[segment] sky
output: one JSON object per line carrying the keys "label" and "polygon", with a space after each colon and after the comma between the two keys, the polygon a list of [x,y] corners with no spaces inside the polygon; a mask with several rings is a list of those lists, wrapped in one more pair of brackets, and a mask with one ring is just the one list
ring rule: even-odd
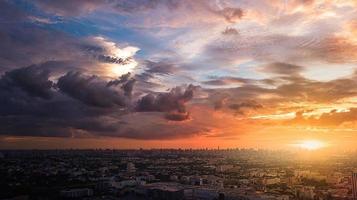
{"label": "sky", "polygon": [[357,2],[353,0],[106,0],[63,0],[59,1],[43,0],[1,0],[0,5],[0,149],[103,148],[247,148],[285,149],[321,147],[335,149],[351,150],[356,148],[357,126]]}

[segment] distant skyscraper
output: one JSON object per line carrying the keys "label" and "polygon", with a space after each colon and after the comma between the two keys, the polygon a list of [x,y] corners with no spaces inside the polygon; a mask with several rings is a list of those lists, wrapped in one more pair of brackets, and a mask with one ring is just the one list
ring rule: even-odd
{"label": "distant skyscraper", "polygon": [[353,172],[352,175],[352,195],[354,200],[357,200],[357,172]]}
{"label": "distant skyscraper", "polygon": [[129,162],[128,164],[127,162],[127,171],[128,173],[132,173],[136,171],[135,165],[133,163]]}

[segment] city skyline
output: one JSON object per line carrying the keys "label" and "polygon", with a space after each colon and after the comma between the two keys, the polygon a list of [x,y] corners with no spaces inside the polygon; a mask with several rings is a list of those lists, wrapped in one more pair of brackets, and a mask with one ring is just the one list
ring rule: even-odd
{"label": "city skyline", "polygon": [[130,150],[96,149],[82,150],[0,150],[0,174],[2,178],[0,182],[1,187],[0,198],[8,200],[49,199],[68,199],[97,200],[101,199],[114,200],[240,200],[355,200],[356,194],[356,152],[335,153],[329,156],[312,157],[310,153],[303,156],[296,152],[247,149],[213,150],[176,150],[172,149]]}
{"label": "city skyline", "polygon": [[45,0],[2,0],[0,7],[0,149],[89,149],[93,148],[124,149],[161,149],[247,148],[281,150],[306,150],[310,152],[356,151],[357,126],[357,2],[353,0],[131,0],[76,0],[49,1]]}

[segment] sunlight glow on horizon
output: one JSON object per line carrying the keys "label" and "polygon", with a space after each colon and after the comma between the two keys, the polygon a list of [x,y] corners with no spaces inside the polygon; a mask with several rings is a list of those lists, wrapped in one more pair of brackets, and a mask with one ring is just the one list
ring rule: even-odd
{"label": "sunlight glow on horizon", "polygon": [[323,148],[327,146],[327,144],[321,141],[317,140],[305,140],[303,141],[302,141],[294,145],[295,146],[296,146],[303,149],[308,150],[317,150]]}

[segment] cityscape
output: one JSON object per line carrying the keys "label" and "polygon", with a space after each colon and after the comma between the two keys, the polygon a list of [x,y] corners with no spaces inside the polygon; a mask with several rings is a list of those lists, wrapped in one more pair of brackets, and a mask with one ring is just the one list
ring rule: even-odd
{"label": "cityscape", "polygon": [[357,200],[357,0],[0,0],[0,200]]}
{"label": "cityscape", "polygon": [[312,152],[304,150],[294,152],[265,150],[243,149],[202,149],[198,150],[186,149],[116,150],[108,149],[91,150],[9,150],[1,152],[1,199],[13,195],[17,196],[10,199],[76,199],[95,200],[103,199],[114,200],[118,199],[131,200],[140,199],[209,200],[334,200],[352,200],[356,198],[357,192],[357,174],[354,170],[357,164],[357,152],[346,152],[339,154],[332,154],[325,158],[316,159],[311,157]]}

